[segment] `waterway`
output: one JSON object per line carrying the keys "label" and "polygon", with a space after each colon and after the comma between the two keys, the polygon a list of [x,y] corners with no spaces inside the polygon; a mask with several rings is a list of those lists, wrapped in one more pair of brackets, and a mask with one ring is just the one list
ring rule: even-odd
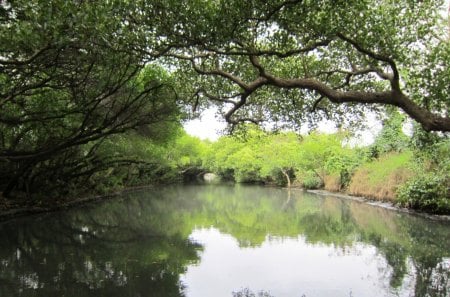
{"label": "waterway", "polygon": [[140,296],[232,297],[257,296],[272,297],[355,296],[450,296],[450,222],[433,220],[366,204],[362,202],[294,190],[240,185],[180,185],[152,189],[126,194],[120,197],[70,210],[9,220],[0,224],[0,296],[78,296]]}

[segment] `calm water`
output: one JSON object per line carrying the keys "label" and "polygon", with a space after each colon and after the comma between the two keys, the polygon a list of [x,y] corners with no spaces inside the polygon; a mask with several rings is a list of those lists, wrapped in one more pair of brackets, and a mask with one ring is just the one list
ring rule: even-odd
{"label": "calm water", "polygon": [[286,190],[251,186],[175,186],[129,194],[124,197],[69,211],[8,221],[0,224],[0,297],[19,296],[188,296],[212,297],[229,296],[288,296],[297,297],[308,296],[450,296],[450,223],[432,221],[371,206],[357,202],[293,191],[290,196]]}

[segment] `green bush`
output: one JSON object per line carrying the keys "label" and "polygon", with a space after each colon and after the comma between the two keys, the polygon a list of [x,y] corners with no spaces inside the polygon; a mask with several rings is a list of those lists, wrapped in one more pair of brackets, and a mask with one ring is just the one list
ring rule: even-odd
{"label": "green bush", "polygon": [[323,186],[323,183],[319,176],[314,172],[312,171],[307,171],[301,176],[302,182],[303,187],[306,189],[317,189]]}
{"label": "green bush", "polygon": [[432,172],[424,173],[417,176],[410,180],[398,189],[397,194],[398,201],[401,205],[420,210],[428,211],[439,214],[450,214],[450,200],[448,196],[448,182],[445,177],[436,174]]}

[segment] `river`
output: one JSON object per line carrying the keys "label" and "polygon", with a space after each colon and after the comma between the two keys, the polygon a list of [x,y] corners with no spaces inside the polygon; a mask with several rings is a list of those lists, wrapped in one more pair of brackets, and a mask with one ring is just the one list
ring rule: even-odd
{"label": "river", "polygon": [[450,296],[450,222],[435,221],[366,204],[362,202],[292,190],[254,186],[201,185],[183,186],[179,185],[152,189],[126,194],[120,197],[70,210],[9,220],[0,224],[0,296],[78,296],[124,296],[251,297],[377,296]]}

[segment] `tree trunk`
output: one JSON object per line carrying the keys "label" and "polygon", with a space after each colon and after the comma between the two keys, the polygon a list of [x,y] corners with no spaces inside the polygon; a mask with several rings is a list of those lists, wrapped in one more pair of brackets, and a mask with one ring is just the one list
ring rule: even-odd
{"label": "tree trunk", "polygon": [[287,186],[290,190],[291,186],[291,181],[288,173],[283,169],[281,169],[281,171],[286,178],[287,182]]}

